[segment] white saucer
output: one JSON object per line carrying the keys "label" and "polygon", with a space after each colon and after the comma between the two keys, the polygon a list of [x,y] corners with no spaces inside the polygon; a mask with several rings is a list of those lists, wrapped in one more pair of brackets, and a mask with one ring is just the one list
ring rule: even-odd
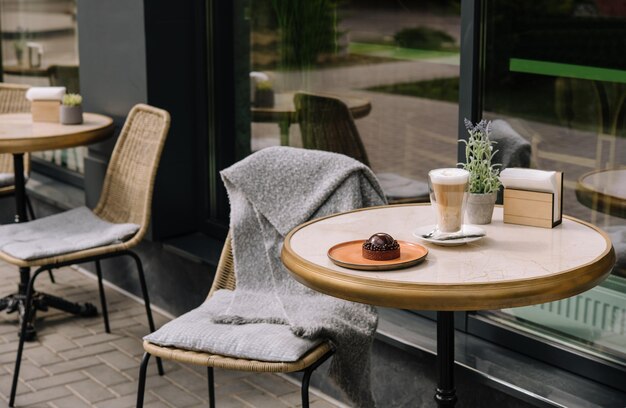
{"label": "white saucer", "polygon": [[[428,234],[435,229],[435,225],[428,225],[417,228],[413,233],[415,237],[423,241],[443,246],[457,246],[480,240],[485,236],[472,237],[450,240],[441,240],[434,238],[425,238],[422,236]],[[474,235],[485,234],[485,230],[477,226],[473,225],[464,224],[462,228],[462,234],[467,235]]]}

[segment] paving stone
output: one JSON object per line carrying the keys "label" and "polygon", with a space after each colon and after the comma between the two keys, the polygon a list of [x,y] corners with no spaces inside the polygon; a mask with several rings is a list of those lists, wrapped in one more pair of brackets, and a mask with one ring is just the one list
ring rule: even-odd
{"label": "paving stone", "polygon": [[90,408],[93,406],[87,403],[78,397],[73,395],[65,397],[49,402],[49,406],[56,408]]}
{"label": "paving stone", "polygon": [[70,340],[66,337],[58,333],[50,333],[39,337],[42,344],[46,347],[57,353],[73,349],[77,347],[77,344]]}
{"label": "paving stone", "polygon": [[109,399],[117,397],[105,387],[90,379],[85,380],[67,385],[67,387],[77,394],[82,398],[92,403]]}
{"label": "paving stone", "polygon": [[27,357],[29,361],[40,367],[44,367],[51,364],[61,362],[65,360],[55,353],[46,347],[41,346],[30,349],[23,354],[23,356]]}
{"label": "paving stone", "polygon": [[[282,402],[290,406],[301,406],[302,399],[300,390],[283,395],[279,398]],[[309,402],[311,403],[318,400],[317,396],[309,392]]]}
{"label": "paving stone", "polygon": [[82,369],[88,367],[96,365],[101,364],[101,361],[96,358],[92,357],[84,357],[77,359],[68,361],[48,366],[46,369],[53,374],[58,374]]}
{"label": "paving stone", "polygon": [[112,342],[111,343],[114,347],[132,356],[139,356],[143,355],[144,351],[142,345],[142,341],[136,338],[126,337],[119,339]]}
{"label": "paving stone", "polygon": [[309,405],[312,408],[335,408],[336,406],[329,403],[329,402],[322,400],[317,400]]}
{"label": "paving stone", "polygon": [[171,406],[161,401],[157,401],[159,400],[144,405],[144,408],[171,408]]}
{"label": "paving stone", "polygon": [[252,392],[258,390],[256,387],[245,381],[233,380],[233,381],[217,386],[216,387],[216,395],[233,395],[245,392]]}
{"label": "paving stone", "polygon": [[107,352],[103,354],[99,354],[98,357],[100,360],[114,367],[120,371],[133,368],[139,370],[140,362],[137,360],[118,350],[114,350],[116,351]]}
{"label": "paving stone", "polygon": [[[29,361],[23,359],[20,368],[19,374],[19,378],[25,381],[29,381],[31,380],[48,376],[48,373],[33,364]],[[9,368],[9,372],[13,375],[14,370],[14,366]]]}
{"label": "paving stone", "polygon": [[85,376],[79,371],[71,371],[66,373],[50,376],[44,377],[37,379],[33,380],[29,380],[28,384],[36,390],[40,390],[60,385],[64,385],[79,381],[85,379]]}
{"label": "paving stone", "polygon": [[[18,388],[18,394],[16,397],[16,405],[22,407],[29,407],[36,404],[51,401],[58,399],[62,397],[71,395],[71,391],[64,386],[58,386],[49,388],[39,391],[20,394],[20,388]],[[22,391],[24,388],[22,386]]]}
{"label": "paving stone", "polygon": [[166,378],[171,381],[185,389],[193,391],[199,391],[206,390],[208,386],[207,379],[207,375],[203,376],[199,375],[195,372],[184,368],[166,372]]}
{"label": "paving stone", "polygon": [[[99,402],[94,405],[97,408],[128,408],[135,407],[137,398],[136,393],[135,394],[119,397],[109,400]],[[147,392],[144,398],[144,408],[148,407],[148,404],[158,400],[155,396]]]}
{"label": "paving stone", "polygon": [[94,366],[90,367],[83,370],[87,375],[95,380],[100,383],[108,387],[114,385],[131,381],[133,381],[118,370],[116,370],[105,364],[101,364]]}
{"label": "paving stone", "polygon": [[94,356],[115,350],[115,349],[111,344],[107,343],[101,343],[83,347],[75,346],[75,348],[70,350],[65,351],[58,354],[62,357],[67,360],[77,359],[83,357]]}
{"label": "paving stone", "polygon": [[159,398],[174,406],[178,408],[189,407],[187,406],[198,404],[203,401],[197,397],[192,395],[184,390],[176,386],[172,385],[166,385],[168,386],[159,387],[155,389],[152,389],[148,392],[155,394]]}
{"label": "paving stone", "polygon": [[120,338],[120,335],[111,333],[100,333],[94,335],[86,336],[75,339],[75,341],[79,346],[84,347],[90,345],[112,341]]}
{"label": "paving stone", "polygon": [[255,386],[259,387],[263,391],[276,396],[280,396],[285,395],[298,389],[295,385],[275,375],[268,375],[264,373],[258,373],[258,374],[246,378],[246,381],[251,383]]}
{"label": "paving stone", "polygon": [[272,396],[257,390],[250,392],[237,394],[235,398],[245,402],[251,406],[255,408],[277,408],[288,407],[290,406],[276,398]]}

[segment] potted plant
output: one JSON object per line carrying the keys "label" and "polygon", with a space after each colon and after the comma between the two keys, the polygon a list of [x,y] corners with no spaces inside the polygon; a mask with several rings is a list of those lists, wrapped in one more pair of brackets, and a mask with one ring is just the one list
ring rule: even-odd
{"label": "potted plant", "polygon": [[82,106],[82,96],[78,94],[70,94],[72,93],[63,95],[62,104],[60,108],[60,122],[63,124],[70,125],[79,124],[83,123]]}
{"label": "potted plant", "polygon": [[273,107],[275,102],[274,93],[271,81],[267,80],[261,80],[256,83],[256,88],[254,101],[256,107]]}
{"label": "potted plant", "polygon": [[469,184],[469,194],[467,204],[467,210],[468,222],[472,224],[490,224],[498,190],[501,185],[499,178],[499,168],[502,164],[491,163],[496,151],[492,148],[496,142],[490,141],[491,123],[484,120],[475,125],[465,118],[465,125],[470,135],[468,139],[458,141],[466,145],[465,152],[466,159],[465,163],[458,163],[470,173]]}

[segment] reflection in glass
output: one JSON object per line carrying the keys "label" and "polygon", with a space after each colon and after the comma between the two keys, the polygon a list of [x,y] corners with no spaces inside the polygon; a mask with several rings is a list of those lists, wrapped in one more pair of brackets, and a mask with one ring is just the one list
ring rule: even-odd
{"label": "reflection in glass", "polygon": [[[24,0],[0,0],[3,72],[5,82],[29,84],[35,86],[66,86],[68,93],[79,93],[77,30],[76,19],[76,0],[61,0],[36,2]],[[52,163],[83,174],[83,158],[86,153],[86,147],[32,153],[34,157]]]}
{"label": "reflection in glass", "polygon": [[[611,275],[601,286],[573,298],[533,307],[509,309],[490,315],[495,319],[626,365],[626,220],[624,216],[600,206],[601,194],[583,195],[579,184],[589,172],[626,168],[626,57],[622,42],[626,35],[626,8],[622,2],[601,1],[581,2],[542,1],[538,2],[510,2],[502,0],[489,0],[486,5],[484,87],[484,117],[505,119],[513,129],[529,141],[532,147],[532,168],[564,171],[564,213],[598,224],[610,234],[619,260]],[[600,193],[617,187],[609,185],[611,178],[605,178],[602,185],[595,185]]]}
{"label": "reflection in glass", "polygon": [[[427,199],[426,175],[431,168],[451,167],[456,164],[458,107],[457,100],[459,69],[460,7],[458,1],[414,1],[398,3],[382,0],[338,1],[330,0],[256,0],[251,2],[251,145],[252,152],[275,144],[329,150],[347,154],[369,165],[381,178],[392,177],[397,186],[424,186],[422,199]],[[298,118],[293,98],[299,92],[327,99],[327,105],[343,107],[323,116],[317,111],[306,118]],[[313,117],[321,128],[345,126],[344,130],[325,134],[325,140],[315,140],[315,132],[303,133]],[[274,104],[270,106],[257,99],[259,88],[274,92]],[[338,119],[346,106],[352,118]],[[306,112],[312,112],[312,104],[307,102]],[[442,94],[448,98],[443,100],[437,96]],[[440,83],[443,77],[451,82]]]}

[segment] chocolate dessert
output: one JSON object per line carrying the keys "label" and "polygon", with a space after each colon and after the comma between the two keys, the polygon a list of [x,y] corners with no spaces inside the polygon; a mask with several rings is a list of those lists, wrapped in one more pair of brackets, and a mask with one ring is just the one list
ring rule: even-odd
{"label": "chocolate dessert", "polygon": [[362,256],[367,259],[380,261],[396,259],[396,258],[400,257],[400,246],[396,240],[388,234],[384,233],[376,233],[370,237],[367,241],[365,241],[362,247]]}

